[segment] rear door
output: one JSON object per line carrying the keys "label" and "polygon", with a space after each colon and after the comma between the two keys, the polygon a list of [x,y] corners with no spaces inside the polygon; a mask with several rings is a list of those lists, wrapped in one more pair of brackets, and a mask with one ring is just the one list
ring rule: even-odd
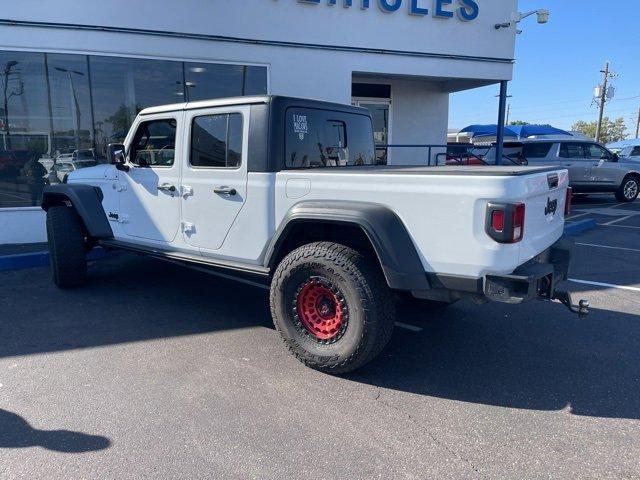
{"label": "rear door", "polygon": [[589,157],[584,143],[578,142],[561,142],[559,152],[560,164],[569,170],[569,178],[571,186],[584,186],[590,183],[591,160]]}
{"label": "rear door", "polygon": [[247,155],[250,106],[235,106],[231,107],[186,111],[185,121],[187,126],[185,130],[185,157],[181,191],[182,228],[185,243],[198,248],[204,253],[210,250],[214,252],[222,247],[227,234],[247,199]]}

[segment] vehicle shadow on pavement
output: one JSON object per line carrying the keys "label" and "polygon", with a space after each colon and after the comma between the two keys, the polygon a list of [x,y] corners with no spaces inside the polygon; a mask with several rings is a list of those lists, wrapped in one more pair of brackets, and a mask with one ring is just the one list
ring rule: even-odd
{"label": "vehicle shadow on pavement", "polygon": [[0,409],[0,448],[13,448],[42,447],[49,450],[67,453],[81,453],[106,449],[112,444],[107,437],[66,430],[41,430],[34,428],[22,417],[14,413]]}
{"label": "vehicle shadow on pavement", "polygon": [[3,273],[0,282],[11,285],[11,289],[0,289],[0,302],[4,312],[0,319],[0,357],[59,351],[214,332],[260,326],[273,328],[268,307],[268,292],[160,261],[123,253],[90,265],[88,286],[72,290],[59,290],[52,284],[48,269],[26,270]]}
{"label": "vehicle shadow on pavement", "polygon": [[634,419],[640,418],[640,316],[605,310],[594,309],[586,319],[580,319],[557,304],[533,302],[525,306],[490,304],[478,307],[469,303],[461,302],[433,314],[404,311],[402,321],[424,327],[423,331],[416,334],[397,328],[390,344],[380,357],[362,370],[348,376],[351,380],[390,389],[466,402],[521,409],[548,410],[567,410],[576,415]]}

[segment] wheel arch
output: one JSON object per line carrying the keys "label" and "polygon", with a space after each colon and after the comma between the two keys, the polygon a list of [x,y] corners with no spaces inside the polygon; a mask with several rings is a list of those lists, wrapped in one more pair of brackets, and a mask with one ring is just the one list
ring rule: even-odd
{"label": "wheel arch", "polygon": [[397,290],[424,290],[430,287],[416,248],[402,220],[391,210],[383,205],[365,202],[327,201],[304,201],[295,205],[288,211],[276,232],[265,253],[265,265],[273,270],[285,255],[302,244],[325,240],[341,242],[374,253],[390,288]]}
{"label": "wheel arch", "polygon": [[75,209],[82,221],[89,235],[95,239],[110,238],[114,236],[112,230],[101,203],[103,196],[102,192],[98,187],[82,184],[58,184],[45,187],[43,193],[41,208],[46,211],[51,207],[69,204]]}

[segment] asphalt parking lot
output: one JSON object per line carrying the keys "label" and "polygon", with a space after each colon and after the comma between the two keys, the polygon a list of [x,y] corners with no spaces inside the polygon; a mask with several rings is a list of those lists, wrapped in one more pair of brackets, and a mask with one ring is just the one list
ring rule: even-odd
{"label": "asphalt parking lot", "polygon": [[535,302],[522,307],[497,304],[478,306],[463,301],[435,314],[405,310],[390,345],[377,360],[359,372],[338,379],[307,369],[287,353],[271,324],[266,291],[125,253],[92,264],[89,286],[75,291],[57,291],[44,268],[0,273],[0,479],[29,478],[320,478],[324,479],[467,478],[640,478],[640,202],[620,206],[610,197],[577,198],[571,219],[595,218],[598,227],[578,236],[572,277],[574,288],[591,301],[592,315],[582,320],[558,304]]}

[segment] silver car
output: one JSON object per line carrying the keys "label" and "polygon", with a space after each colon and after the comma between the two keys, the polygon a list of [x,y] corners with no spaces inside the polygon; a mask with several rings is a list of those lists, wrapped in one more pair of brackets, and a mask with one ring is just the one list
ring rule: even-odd
{"label": "silver car", "polygon": [[632,202],[637,198],[640,191],[640,163],[613,153],[603,146],[593,141],[573,139],[532,139],[523,141],[523,155],[529,165],[537,166],[542,165],[565,166],[569,171],[570,185],[575,193],[614,193],[617,199],[622,202]]}

